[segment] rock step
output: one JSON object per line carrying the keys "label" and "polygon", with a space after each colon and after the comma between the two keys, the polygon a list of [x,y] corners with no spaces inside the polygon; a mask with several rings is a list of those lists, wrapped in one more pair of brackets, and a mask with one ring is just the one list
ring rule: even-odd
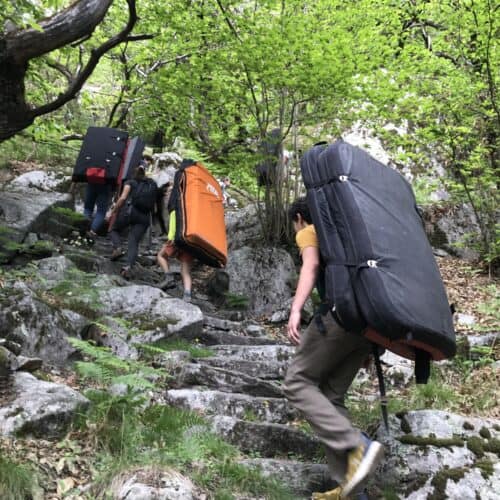
{"label": "rock step", "polygon": [[241,345],[227,345],[215,346],[211,348],[217,357],[228,357],[251,361],[274,362],[287,364],[293,356],[295,352],[295,348],[293,346],[285,345],[279,345],[275,344],[273,345],[243,346]]}
{"label": "rock step", "polygon": [[231,332],[219,330],[215,330],[205,327],[202,333],[198,336],[198,340],[202,343],[209,346],[218,346],[231,345],[252,346],[275,345],[276,341],[273,339],[266,337],[256,337],[248,336],[234,332]]}
{"label": "rock step", "polygon": [[264,477],[274,476],[290,489],[298,498],[310,498],[313,492],[322,492],[327,491],[336,487],[336,483],[331,479],[328,466],[323,464],[298,462],[289,460],[277,459],[259,459],[248,459],[238,462],[245,466],[259,469]]}
{"label": "rock step", "polygon": [[268,361],[259,361],[245,360],[229,357],[214,357],[210,358],[204,358],[200,363],[214,367],[216,367],[234,372],[239,372],[250,377],[270,380],[283,379],[286,372],[287,364]]}
{"label": "rock step", "polygon": [[217,434],[246,453],[256,452],[267,458],[292,455],[300,457],[304,460],[316,460],[322,456],[322,447],[318,439],[290,426],[274,423],[256,423],[223,416],[217,416],[212,419],[212,429]]}
{"label": "rock step", "polygon": [[243,394],[231,393],[209,390],[194,389],[175,389],[167,391],[166,398],[169,404],[189,410],[215,415],[223,415],[245,420],[278,423],[285,423],[297,417],[297,412],[293,410],[284,398],[264,398],[254,397]]}
{"label": "rock step", "polygon": [[206,386],[223,392],[234,393],[242,393],[258,397],[267,397],[278,398],[283,396],[280,386],[274,382],[260,379],[237,371],[233,371],[198,363],[186,363],[180,369],[177,374],[174,384],[176,388],[183,388],[193,386]]}

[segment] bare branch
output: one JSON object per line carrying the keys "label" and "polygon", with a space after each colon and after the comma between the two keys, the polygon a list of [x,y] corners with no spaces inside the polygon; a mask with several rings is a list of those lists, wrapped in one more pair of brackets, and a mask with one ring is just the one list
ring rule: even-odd
{"label": "bare branch", "polygon": [[107,52],[125,41],[135,25],[137,21],[136,3],[135,0],[127,0],[129,8],[129,18],[127,23],[120,33],[111,38],[99,47],[92,50],[91,55],[85,67],[79,73],[77,77],[67,89],[64,93],[60,94],[56,100],[32,110],[31,115],[35,117],[48,113],[60,107],[70,100],[73,99],[80,90],[97,65],[101,57]]}
{"label": "bare branch", "polygon": [[1,54],[0,60],[10,59],[19,64],[81,39],[91,34],[95,28],[103,19],[113,0],[80,0],[49,18],[39,22],[40,29],[30,28],[16,31],[2,38],[5,47]]}

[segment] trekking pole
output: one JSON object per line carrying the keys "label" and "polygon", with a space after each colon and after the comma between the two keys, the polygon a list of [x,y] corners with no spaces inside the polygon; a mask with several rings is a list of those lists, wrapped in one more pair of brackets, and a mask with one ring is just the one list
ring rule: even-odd
{"label": "trekking pole", "polygon": [[385,427],[387,432],[389,432],[388,415],[388,410],[387,406],[388,402],[386,396],[385,385],[378,347],[376,344],[372,344],[372,347],[374,356],[377,375],[379,387],[380,397],[381,410]]}

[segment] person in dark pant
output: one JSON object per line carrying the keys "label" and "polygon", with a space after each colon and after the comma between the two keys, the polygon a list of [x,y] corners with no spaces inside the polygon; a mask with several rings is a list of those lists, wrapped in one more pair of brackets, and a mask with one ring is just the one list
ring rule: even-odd
{"label": "person in dark pant", "polygon": [[319,242],[305,198],[300,198],[291,205],[289,212],[296,234],[296,242],[301,254],[302,263],[298,284],[292,304],[287,329],[289,340],[299,347],[288,369],[283,386],[283,392],[290,402],[302,413],[324,445],[331,475],[340,486],[326,493],[315,493],[312,498],[316,500],[338,500],[346,498],[359,500],[368,498],[363,490],[367,480],[374,472],[383,457],[383,447],[352,426],[344,400],[350,385],[371,351],[371,343],[361,336],[346,330],[326,302],[322,302],[311,323],[304,332],[300,332],[301,310],[315,285],[322,300],[325,300],[325,277],[319,249]]}
{"label": "person in dark pant", "polygon": [[[102,227],[104,223],[107,211],[110,205],[113,189],[111,185],[107,184],[96,184],[88,183],[86,186],[84,202],[84,216],[91,221],[90,229],[87,234],[90,238],[95,238]],[[92,221],[93,212],[96,207],[96,213]]]}
{"label": "person in dark pant", "polygon": [[151,222],[151,216],[156,202],[157,194],[157,187],[155,182],[145,176],[145,168],[140,164],[136,169],[133,180],[127,181],[124,186],[123,190],[112,211],[111,217],[115,217],[114,221],[111,226],[110,233],[113,249],[111,259],[116,260],[121,257],[124,253],[121,246],[121,235],[128,227],[129,231],[128,240],[127,263],[121,270],[122,276],[128,278],[131,270],[137,260],[139,245]]}

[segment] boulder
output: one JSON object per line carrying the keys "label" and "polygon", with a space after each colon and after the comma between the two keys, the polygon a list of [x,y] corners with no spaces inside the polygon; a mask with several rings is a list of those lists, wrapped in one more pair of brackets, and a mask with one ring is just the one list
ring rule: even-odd
{"label": "boulder", "polygon": [[252,376],[239,372],[201,364],[187,363],[177,372],[174,383],[174,387],[206,386],[220,391],[240,393],[261,397],[271,397],[278,398],[284,396],[280,387],[277,383]]}
{"label": "boulder", "polygon": [[444,250],[451,254],[467,260],[476,260],[479,256],[479,252],[475,249],[473,244],[478,241],[470,241],[470,235],[480,235],[480,228],[478,224],[472,207],[468,204],[450,205],[444,207],[440,205],[431,205],[423,207],[423,216],[425,223],[426,232],[433,247]]}
{"label": "boulder", "polygon": [[14,343],[20,346],[19,353],[25,356],[41,358],[46,362],[58,365],[64,365],[72,358],[76,351],[68,342],[68,337],[78,335],[88,320],[76,312],[57,308],[42,300],[22,282],[17,282],[13,287],[9,289],[1,301],[0,316],[0,337],[7,340],[14,339]]}
{"label": "boulder", "polygon": [[9,190],[24,190],[33,188],[42,191],[56,191],[65,181],[65,179],[57,178],[54,173],[41,170],[35,170],[33,171],[27,172],[17,177],[10,182],[8,186]]}
{"label": "boulder", "polygon": [[293,295],[296,278],[295,266],[291,256],[283,249],[268,247],[253,248],[246,246],[237,250],[230,252],[226,269],[230,277],[230,293],[245,297],[248,301],[248,311],[257,314],[271,314]]}
{"label": "boulder", "polygon": [[270,398],[254,397],[249,395],[210,390],[202,390],[194,389],[174,389],[167,391],[166,400],[172,405],[199,413],[217,415],[223,415],[246,420],[261,421],[279,423],[285,423],[297,417],[297,413],[288,404],[285,398]]}
{"label": "boulder", "polygon": [[120,287],[115,287],[99,290],[99,299],[102,306],[102,312],[111,316],[122,317],[133,322],[135,326],[147,333],[135,335],[132,340],[137,343],[154,342],[167,337],[180,337],[190,340],[197,338],[202,333],[203,314],[197,306],[187,303],[180,299],[173,298],[156,288],[149,286],[135,285]]}
{"label": "boulder", "polygon": [[240,210],[232,211],[226,211],[225,216],[226,231],[228,240],[228,248],[230,252],[246,246],[253,246],[262,241],[262,229],[258,217],[257,209],[255,205],[248,205]]}
{"label": "boulder", "polygon": [[162,470],[150,468],[144,468],[126,472],[121,474],[113,480],[109,492],[112,498],[116,500],[193,500],[203,498],[200,494],[199,489],[187,478],[175,471],[167,469]]}
{"label": "boulder", "polygon": [[336,483],[331,479],[329,470],[327,465],[308,462],[298,462],[284,459],[254,458],[242,460],[239,463],[245,466],[258,469],[263,476],[268,477],[274,477],[285,485],[296,495],[300,498],[311,498],[312,492],[323,492],[336,488]]}
{"label": "boulder", "polygon": [[73,198],[68,194],[57,193],[53,192],[42,192],[36,189],[25,189],[21,191],[2,191],[0,198],[0,224],[8,227],[16,231],[16,242],[23,242],[28,233],[51,234],[55,228],[51,221],[50,213],[52,208],[59,207],[72,209],[74,206]]}
{"label": "boulder", "polygon": [[4,406],[0,408],[0,434],[11,436],[29,435],[46,439],[58,438],[64,435],[74,416],[79,412],[83,411],[89,405],[89,401],[77,392],[67,386],[39,380],[27,372],[16,372],[13,376],[13,388],[16,395],[15,399]]}
{"label": "boulder", "polygon": [[274,423],[267,423],[249,422],[225,416],[217,416],[212,419],[212,427],[213,431],[246,453],[257,452],[266,457],[275,457],[292,453],[306,460],[317,459],[321,454],[321,445],[318,439],[290,426]]}
{"label": "boulder", "polygon": [[390,417],[390,432],[388,436],[383,428],[379,428],[378,439],[386,447],[386,459],[381,465],[370,488],[374,496],[389,488],[401,499],[441,498],[458,499],[471,498],[492,499],[497,497],[500,486],[500,424],[499,420],[466,417],[438,410],[421,410]]}
{"label": "boulder", "polygon": [[67,274],[70,269],[75,269],[74,263],[65,256],[61,255],[40,260],[35,263],[37,270],[37,276],[41,282],[42,286],[45,288],[50,288],[67,278]]}

